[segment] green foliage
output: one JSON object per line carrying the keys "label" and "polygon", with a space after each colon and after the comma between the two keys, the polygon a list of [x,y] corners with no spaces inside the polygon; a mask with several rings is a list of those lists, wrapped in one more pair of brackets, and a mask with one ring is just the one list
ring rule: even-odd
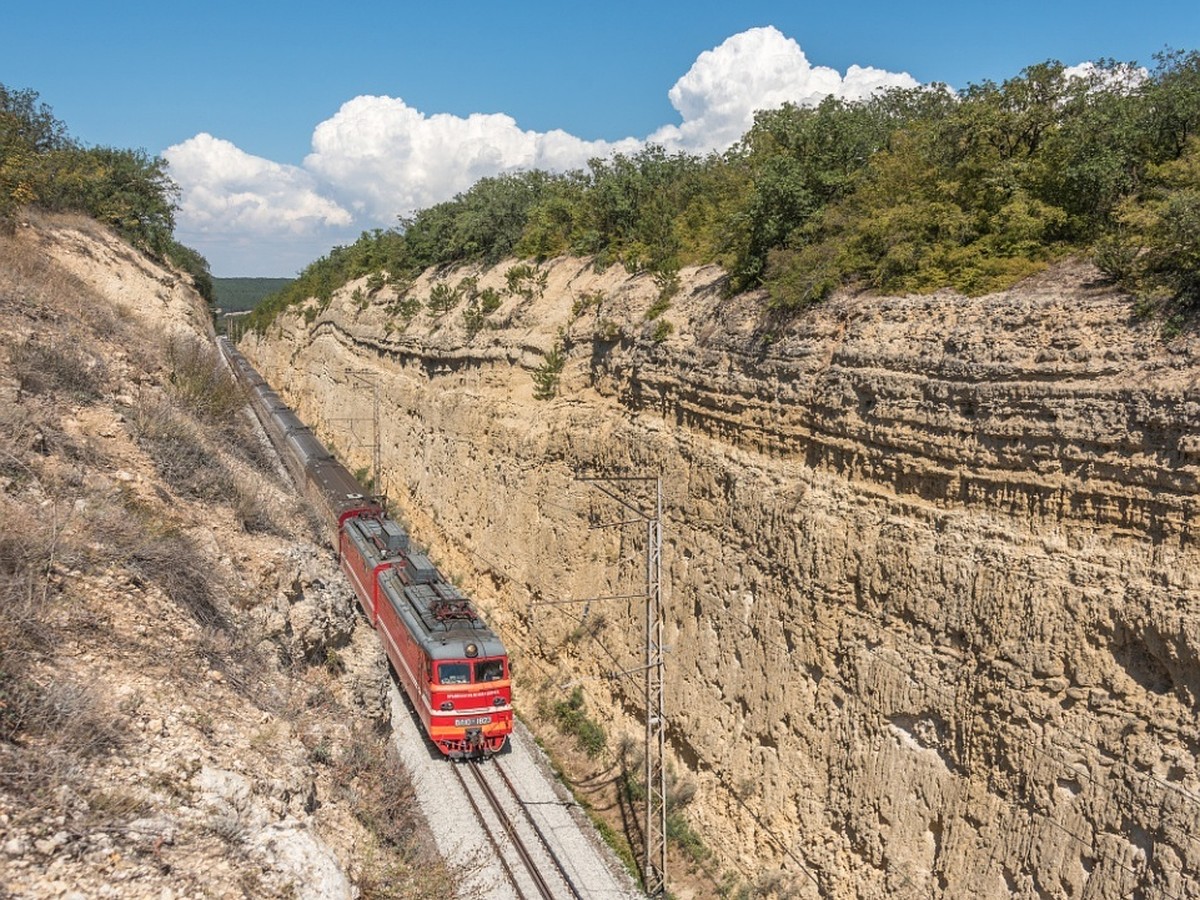
{"label": "green foliage", "polygon": [[464,322],[469,338],[475,336],[483,327],[488,316],[499,308],[502,302],[501,294],[495,288],[489,287],[477,292],[472,284],[472,291],[463,312]]}
{"label": "green foliage", "polygon": [[423,304],[418,298],[404,295],[388,305],[386,311],[390,317],[401,321],[403,328],[407,326],[423,308]]}
{"label": "green foliage", "polygon": [[603,291],[594,291],[585,293],[580,296],[573,302],[571,316],[572,320],[576,319],[590,308],[594,308],[599,309],[606,298]]}
{"label": "green foliage", "polygon": [[246,319],[248,327],[261,333],[282,312],[311,298],[327,305],[336,289],[355,279],[377,273],[388,273],[393,283],[406,281],[415,271],[408,260],[404,236],[394,231],[375,229],[364,233],[353,245],[336,247],[327,255],[313,262],[283,288],[263,299]]}
{"label": "green foliage", "polygon": [[38,204],[53,211],[81,211],[110,226],[133,243],[160,258],[164,258],[170,242],[174,223],[174,211],[178,189],[167,175],[167,162],[161,158],[150,157],[143,151],[101,147],[83,148],[74,146],[50,152],[44,162],[47,177],[38,191]]}
{"label": "green foliage", "polygon": [[488,315],[498,310],[502,303],[502,298],[499,292],[495,288],[489,287],[478,293],[474,299],[478,301],[481,309],[484,315]]}
{"label": "green foliage", "polygon": [[52,154],[72,145],[65,125],[54,117],[49,107],[39,101],[37,93],[31,90],[11,90],[0,83],[0,223],[8,222],[17,210],[38,200],[43,186],[44,176],[40,170],[42,161]]}
{"label": "green foliage", "polygon": [[287,287],[292,279],[280,278],[252,278],[232,277],[232,278],[212,278],[214,298],[216,305],[227,311],[250,311],[264,298]]}
{"label": "green foliage", "polygon": [[388,279],[386,273],[382,271],[375,271],[369,275],[366,283],[367,291],[371,296],[377,293],[386,285]]}
{"label": "green foliage", "polygon": [[661,270],[654,273],[654,281],[659,290],[659,301],[669,301],[677,295],[681,289],[681,280],[678,271],[671,270],[667,271]]}
{"label": "green foliage", "polygon": [[539,203],[553,195],[563,177],[536,170],[481,179],[467,191],[444,203],[420,211],[400,221],[406,245],[406,264],[414,270],[466,261],[477,261],[492,265],[512,254],[525,229],[530,210]]}
{"label": "green foliage", "polygon": [[560,376],[565,364],[565,354],[560,343],[556,343],[554,347],[544,355],[543,362],[533,374],[534,388],[534,398],[541,400],[550,399],[557,395]]}
{"label": "green foliage", "polygon": [[1194,136],[1187,141],[1179,158],[1148,168],[1142,191],[1135,197],[1130,197],[1119,207],[1117,217],[1125,230],[1097,244],[1097,258],[1103,268],[1151,306],[1163,305],[1170,308],[1192,310],[1200,306],[1200,137]]}
{"label": "green foliage", "polygon": [[653,321],[662,315],[670,306],[670,299],[660,295],[648,309],[644,315],[645,321]]}
{"label": "green foliage", "polygon": [[700,192],[705,182],[701,175],[704,165],[700,159],[684,153],[668,154],[663,148],[652,145],[633,155],[619,154],[608,160],[593,160],[580,207],[574,219],[570,244],[572,252],[599,256],[603,264],[620,261],[632,272],[677,268],[682,248],[676,226],[677,220]]}
{"label": "green foliage", "polygon": [[701,836],[691,826],[680,812],[676,811],[668,813],[666,821],[666,837],[695,862],[701,862],[710,857],[713,853],[705,844]]}
{"label": "green foliage", "polygon": [[505,274],[508,290],[510,294],[523,296],[526,300],[531,300],[537,297],[541,297],[547,285],[548,279],[547,273],[534,266],[524,263],[518,263],[507,270]]}
{"label": "green foliage", "polygon": [[158,259],[172,264],[192,277],[199,292],[211,303],[214,296],[207,262],[199,254],[175,241],[173,234],[178,188],[167,174],[167,161],[139,150],[82,146],[70,138],[66,128],[32,90],[11,90],[0,83],[0,226],[10,224],[19,210],[29,205],[50,211],[80,212],[109,226],[134,245]]}
{"label": "green foliage", "polygon": [[[673,274],[683,265],[719,263],[728,271],[730,292],[765,286],[773,308],[798,309],[849,283],[885,292],[926,292],[949,286],[973,295],[1005,288],[1062,256],[1094,247],[1104,269],[1144,294],[1189,302],[1197,290],[1190,277],[1195,209],[1192,175],[1170,167],[1187,157],[1200,127],[1200,55],[1168,50],[1147,78],[1134,64],[1105,61],[1071,75],[1056,60],[1039,63],[1000,83],[986,81],[954,94],[940,85],[884,91],[858,103],[829,98],[815,107],[787,106],[759,113],[745,137],[727,153],[701,158],[653,147],[590,162],[586,170],[557,175],[531,171],[482,180],[466,192],[403,220],[398,230],[368,234],[305,272],[289,296],[263,309],[263,322],[280,307],[330,290],[357,273],[376,271],[411,277],[417,271],[467,262],[492,263],[511,255],[535,262],[566,253],[590,255],[597,270],[619,263],[632,272],[655,272],[662,298],[670,300]],[[527,262],[509,268],[509,291],[533,300],[545,287]],[[469,332],[482,327],[481,309],[467,309]]]}
{"label": "green foliage", "polygon": [[525,224],[519,240],[512,250],[516,256],[541,261],[571,252],[574,238],[579,228],[587,186],[586,176],[579,172],[573,172],[549,181],[539,199],[527,211]]}
{"label": "green foliage", "polygon": [[601,754],[607,745],[607,736],[602,726],[588,717],[585,711],[585,702],[581,687],[576,687],[567,699],[555,703],[550,707],[549,714],[562,734],[574,737],[580,748],[591,758],[595,758]]}
{"label": "green foliage", "polygon": [[426,305],[429,310],[436,315],[444,314],[458,304],[461,298],[461,291],[445,282],[437,282],[431,289]]}

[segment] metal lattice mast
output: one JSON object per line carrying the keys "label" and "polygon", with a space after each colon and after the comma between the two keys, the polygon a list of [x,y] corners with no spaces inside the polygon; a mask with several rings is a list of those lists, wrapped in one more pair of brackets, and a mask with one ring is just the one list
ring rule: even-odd
{"label": "metal lattice mast", "polygon": [[[373,389],[372,440],[372,471],[373,493],[378,496],[382,496],[384,492],[382,485],[380,418],[380,397],[377,373],[370,370],[348,368],[344,370],[346,374],[358,379]],[[358,420],[351,418],[342,420],[352,422]]]}
{"label": "metal lattice mast", "polygon": [[664,681],[661,557],[662,551],[662,483],[659,477],[656,481],[655,509],[653,517],[647,520],[647,562],[645,678],[646,725],[645,748],[645,774],[647,798],[645,837],[646,891],[651,898],[665,896],[666,868],[666,796]]}
{"label": "metal lattice mast", "polygon": [[[667,845],[666,822],[666,770],[665,763],[666,735],[662,601],[662,477],[614,476],[581,477],[634,514],[637,518],[598,527],[609,527],[640,523],[646,524],[646,581],[644,597],[645,634],[644,673],[645,744],[644,751],[644,774],[646,789],[643,877],[647,896],[660,899],[666,895],[666,861]],[[626,499],[604,482],[654,482],[655,488],[652,509],[642,501]],[[613,674],[615,678],[634,674],[635,670]]]}

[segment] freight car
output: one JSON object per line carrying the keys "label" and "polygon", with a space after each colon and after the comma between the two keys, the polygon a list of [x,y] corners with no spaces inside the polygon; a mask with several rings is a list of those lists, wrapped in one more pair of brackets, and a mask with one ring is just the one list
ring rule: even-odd
{"label": "freight car", "polygon": [[443,754],[455,758],[487,756],[501,751],[513,726],[508,656],[501,641],[479,616],[473,604],[444,578],[428,556],[412,543],[405,529],[391,518],[335,458],[226,338],[218,338],[219,347],[239,383],[246,389],[252,407],[292,477],[330,529],[331,540],[364,614],[376,631],[400,683],[416,711],[428,736]]}

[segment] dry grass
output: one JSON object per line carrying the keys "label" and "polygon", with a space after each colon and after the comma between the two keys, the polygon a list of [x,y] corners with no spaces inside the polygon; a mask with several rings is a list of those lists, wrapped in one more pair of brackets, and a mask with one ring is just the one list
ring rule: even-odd
{"label": "dry grass", "polygon": [[425,828],[410,777],[399,758],[397,749],[383,732],[361,728],[353,731],[332,768],[335,790],[347,800],[356,817],[378,844],[362,858],[354,882],[364,900],[388,900],[455,895],[463,873],[454,872],[422,842]]}
{"label": "dry grass", "polygon": [[173,335],[166,340],[160,350],[160,356],[167,371],[168,389],[173,407],[193,421],[209,440],[232,458],[248,464],[260,472],[274,474],[274,463],[270,451],[255,433],[250,421],[244,414],[246,400],[243,392],[226,368],[213,345],[180,335]]}
{"label": "dry grass", "polygon": [[129,494],[94,503],[86,518],[85,530],[89,533],[104,535],[104,541],[89,547],[87,564],[92,570],[123,569],[138,586],[152,585],[157,585],[171,602],[203,627],[225,628],[228,624],[225,609],[224,587],[208,556],[191,537],[161,513],[145,506]]}
{"label": "dry grass", "polygon": [[210,345],[182,335],[172,335],[165,343],[163,357],[168,368],[172,396],[179,405],[207,424],[227,425],[236,421],[245,401],[242,391],[220,360],[216,350]]}
{"label": "dry grass", "polygon": [[221,436],[205,428],[185,411],[164,398],[144,398],[136,403],[129,422],[133,435],[153,462],[158,473],[170,488],[184,498],[209,502],[231,502],[236,493],[237,485],[233,473],[222,459],[219,445],[213,440]]}
{"label": "dry grass", "polygon": [[[213,519],[238,521],[249,532],[286,532],[309,524],[297,507],[281,517],[276,508],[293,502],[255,475],[275,472],[273,461],[241,412],[242,401],[208,345],[135,332],[135,318],[98,298],[42,255],[33,236],[0,234],[0,805],[11,812],[10,823],[33,833],[48,816],[71,815],[70,829],[120,835],[123,823],[190,799],[185,773],[152,773],[133,789],[112,778],[113,753],[134,759],[149,746],[142,725],[163,715],[154,705],[169,691],[192,708],[176,728],[213,749],[240,713],[267,712],[290,726],[264,725],[249,736],[250,749],[264,758],[286,746],[295,721],[315,723],[321,736],[367,716],[335,701],[336,656],[291,668],[259,649],[262,636],[238,620],[263,598],[226,583],[208,529]],[[422,844],[423,827],[404,769],[381,735],[365,727],[346,741],[320,743],[320,777],[334,784],[329,799],[356,817],[351,874],[365,898],[450,896],[456,879]],[[242,845],[245,821],[235,814],[202,823],[188,839],[214,846],[226,857]],[[127,434],[96,435],[89,428],[124,415]],[[250,895],[269,884],[256,869],[238,875]],[[138,689],[120,699],[114,687],[133,670]],[[83,405],[111,405],[113,415],[77,410]],[[141,682],[146,675],[163,681],[152,689]],[[114,477],[117,468],[135,473],[131,480]]]}
{"label": "dry grass", "polygon": [[79,403],[94,402],[106,392],[110,383],[108,370],[101,358],[86,351],[77,342],[46,342],[32,334],[22,343],[10,349],[11,366],[23,392],[34,394],[63,394]]}
{"label": "dry grass", "polygon": [[5,499],[0,505],[0,689],[0,787],[30,802],[73,780],[82,763],[120,745],[122,737],[120,718],[97,689],[66,674],[52,664],[60,642],[63,599],[54,578],[59,559],[70,550],[58,525],[29,514],[30,510]]}

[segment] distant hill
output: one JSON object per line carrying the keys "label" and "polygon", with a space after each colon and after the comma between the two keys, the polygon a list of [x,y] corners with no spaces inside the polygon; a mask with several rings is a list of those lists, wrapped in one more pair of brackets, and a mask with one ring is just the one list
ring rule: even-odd
{"label": "distant hill", "polygon": [[289,278],[238,277],[222,278],[213,277],[213,283],[215,304],[225,311],[244,311],[253,309],[261,299],[284,288],[294,280]]}

